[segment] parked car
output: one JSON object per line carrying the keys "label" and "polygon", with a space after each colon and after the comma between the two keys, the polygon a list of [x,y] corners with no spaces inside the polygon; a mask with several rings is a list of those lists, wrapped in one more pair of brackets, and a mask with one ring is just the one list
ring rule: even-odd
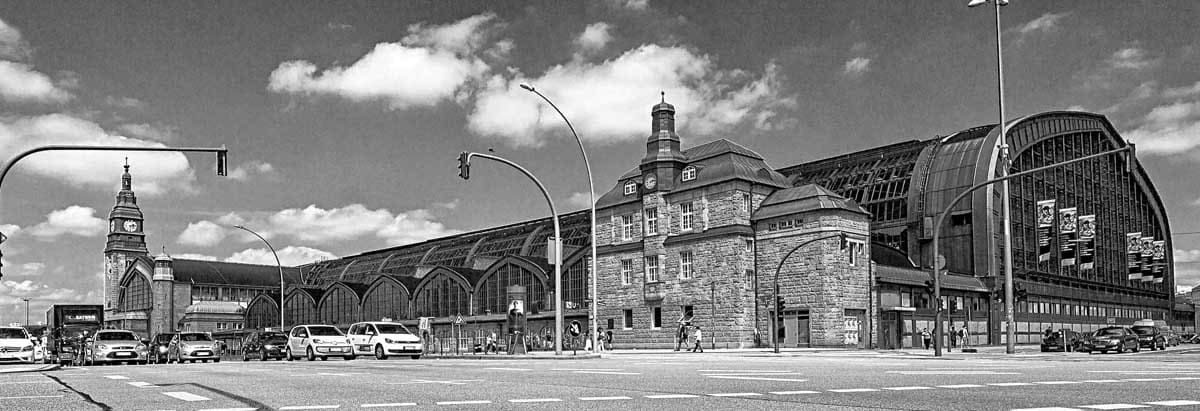
{"label": "parked car", "polygon": [[1084,351],[1093,352],[1097,351],[1104,353],[1111,351],[1122,353],[1128,350],[1135,352],[1139,351],[1139,344],[1137,334],[1131,329],[1124,327],[1106,327],[1098,330],[1089,338],[1083,344]]}
{"label": "parked car", "polygon": [[149,357],[152,362],[157,363],[168,363],[170,342],[175,338],[175,333],[161,333],[156,335],[150,340],[149,349]]}
{"label": "parked car", "polygon": [[1041,352],[1056,351],[1061,351],[1065,352],[1078,351],[1081,347],[1083,338],[1081,334],[1071,329],[1062,329],[1053,331],[1049,334],[1044,336],[1041,345]]}
{"label": "parked car", "polygon": [[297,355],[303,355],[310,361],[319,358],[326,361],[330,356],[340,356],[346,360],[351,360],[355,358],[349,339],[336,327],[327,325],[299,325],[292,328],[289,334],[288,344],[285,348],[285,356],[289,361],[294,359]]}
{"label": "parked car", "polygon": [[169,347],[169,357],[177,363],[182,363],[186,361],[196,362],[198,360],[205,363],[211,360],[215,362],[220,362],[217,344],[208,332],[184,332],[176,335],[172,340]]}
{"label": "parked car", "polygon": [[36,344],[34,340],[23,327],[0,327],[0,360],[14,360],[26,363],[33,363],[36,359]]}
{"label": "parked car", "polygon": [[390,322],[361,322],[352,325],[347,334],[356,355],[373,355],[378,359],[386,359],[390,355],[406,355],[418,360],[423,352],[421,340],[402,324]]}
{"label": "parked car", "polygon": [[242,344],[242,357],[243,361],[249,361],[253,356],[264,361],[272,358],[277,359],[284,359],[288,340],[287,335],[281,332],[273,331],[265,331],[263,332],[253,332],[245,338]]}
{"label": "parked car", "polygon": [[1144,325],[1130,327],[1137,335],[1140,347],[1150,348],[1152,350],[1165,350],[1167,346],[1167,336],[1157,327]]}
{"label": "parked car", "polygon": [[85,340],[85,345],[83,354],[84,362],[88,365],[94,365],[110,363],[148,364],[148,340],[141,339],[133,332],[126,330],[109,330],[99,330],[91,337]]}

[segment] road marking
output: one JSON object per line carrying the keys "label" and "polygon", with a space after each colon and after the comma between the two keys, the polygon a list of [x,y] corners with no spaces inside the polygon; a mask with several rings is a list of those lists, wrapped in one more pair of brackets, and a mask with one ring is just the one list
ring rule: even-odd
{"label": "road marking", "polygon": [[379,404],[363,404],[359,406],[363,408],[386,407],[397,407],[416,406],[416,403],[383,403]]}
{"label": "road marking", "polygon": [[770,394],[779,395],[789,395],[810,394],[816,394],[820,391],[778,391],[776,392],[769,392]]}
{"label": "road marking", "polygon": [[221,408],[219,409],[202,409],[198,411],[256,411],[259,409],[255,408]]}
{"label": "road marking", "polygon": [[1039,382],[1034,382],[1034,384],[1051,385],[1059,385],[1074,384],[1078,384],[1081,382],[1077,381],[1041,381]]}
{"label": "road marking", "polygon": [[107,375],[109,376],[105,376],[105,378],[116,380],[130,379],[129,378],[129,377],[118,375]]}
{"label": "road marking", "polygon": [[1161,370],[1153,371],[1144,371],[1140,370],[1136,371],[1104,370],[1102,371],[1087,371],[1093,373],[1107,373],[1130,374],[1200,374],[1200,371],[1191,371],[1181,370],[1165,371]]}
{"label": "road marking", "polygon": [[530,403],[551,402],[559,402],[563,400],[556,398],[542,398],[540,399],[511,399],[507,401],[514,403]]}
{"label": "road marking", "polygon": [[461,405],[482,404],[489,404],[492,402],[488,400],[467,400],[465,401],[444,401],[435,403],[438,405]]}
{"label": "road marking", "polygon": [[553,371],[621,371],[624,369],[578,369],[558,368],[554,368],[550,370]]}
{"label": "road marking", "polygon": [[705,375],[706,377],[720,379],[731,379],[752,380],[775,381],[800,382],[805,382],[809,380],[805,379],[796,379],[780,378],[758,377],[743,376],[727,375]]}
{"label": "road marking", "polygon": [[1083,382],[1094,383],[1114,383],[1121,382],[1121,380],[1083,380]]}
{"label": "road marking", "polygon": [[720,397],[737,397],[758,396],[763,395],[759,393],[745,392],[742,393],[718,393],[708,394],[709,396]]}
{"label": "road marking", "polygon": [[882,389],[889,390],[897,391],[916,390],[924,390],[933,389],[932,387],[920,386],[905,386],[901,387],[886,387]]}
{"label": "road marking", "polygon": [[1054,407],[1046,407],[1044,408],[1034,408],[1014,409],[1010,411],[1082,411],[1076,408]]}
{"label": "road marking", "polygon": [[336,409],[340,407],[340,405],[314,405],[312,406],[287,406],[279,408],[282,410],[299,410],[322,409]]}
{"label": "road marking", "polygon": [[1173,377],[1171,378],[1168,379],[1175,380],[1200,380],[1200,377]]}
{"label": "road marking", "polygon": [[663,394],[659,395],[648,395],[644,398],[655,399],[669,399],[690,398],[694,398],[698,397],[697,395],[683,394]]}
{"label": "road marking", "polygon": [[908,375],[1019,375],[1022,373],[1014,372],[1006,372],[986,370],[972,371],[960,371],[938,370],[936,371],[886,371],[890,373]]}
{"label": "road marking", "polygon": [[460,385],[464,385],[469,382],[477,382],[483,380],[451,380],[441,381],[433,380],[415,379],[410,382],[393,382],[387,384],[394,385],[421,384],[437,384]]}
{"label": "road marking", "polygon": [[1145,404],[1168,406],[1198,405],[1200,405],[1200,401],[1182,400],[1172,400],[1170,401],[1165,401],[1145,402]]}
{"label": "road marking", "polygon": [[209,398],[201,396],[187,392],[163,392],[162,394],[181,400],[188,401],[201,401],[210,400]]}
{"label": "road marking", "polygon": [[620,375],[641,375],[641,373],[633,372],[628,372],[606,371],[574,371],[574,373],[587,374],[597,374]]}
{"label": "road marking", "polygon": [[1144,405],[1128,404],[1124,404],[1116,403],[1114,404],[1106,404],[1088,405],[1080,406],[1084,408],[1104,410],[1124,409],[1141,408],[1149,408],[1149,406]]}
{"label": "road marking", "polygon": [[788,370],[716,370],[704,369],[702,370],[697,370],[697,372],[704,373],[793,373]]}
{"label": "road marking", "polygon": [[1011,382],[1007,383],[989,383],[986,385],[997,386],[1007,387],[1012,386],[1024,386],[1033,385],[1033,383],[1017,382]]}
{"label": "road marking", "polygon": [[487,367],[483,369],[492,370],[513,371],[532,371],[532,369],[522,368],[513,368],[493,367]]}
{"label": "road marking", "polygon": [[633,398],[625,396],[611,396],[609,397],[578,397],[579,400],[584,401],[598,401],[619,400],[629,400]]}
{"label": "road marking", "polygon": [[867,392],[879,391],[878,389],[862,388],[858,388],[854,389],[832,389],[827,391],[833,392],[842,393]]}
{"label": "road marking", "polygon": [[46,383],[50,383],[54,381],[49,380],[45,380],[43,381],[30,381],[8,382],[0,382],[0,384],[33,384]]}
{"label": "road marking", "polygon": [[138,381],[134,381],[136,382],[128,382],[128,384],[136,387],[143,388],[157,388],[158,386],[151,383]]}
{"label": "road marking", "polygon": [[17,399],[24,399],[47,398],[60,398],[64,395],[48,395],[46,396],[24,396],[4,397],[0,397],[0,400]]}
{"label": "road marking", "polygon": [[955,389],[958,388],[973,388],[984,387],[983,385],[971,384],[957,384],[953,385],[940,385],[936,387],[945,388]]}

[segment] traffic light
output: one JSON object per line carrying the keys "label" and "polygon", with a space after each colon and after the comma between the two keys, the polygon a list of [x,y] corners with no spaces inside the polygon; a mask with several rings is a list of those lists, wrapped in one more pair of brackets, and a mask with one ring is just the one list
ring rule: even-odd
{"label": "traffic light", "polygon": [[783,297],[781,296],[776,296],[776,311],[777,315],[782,315],[779,313],[782,313],[785,308],[785,301]]}
{"label": "traffic light", "polygon": [[470,156],[468,152],[461,152],[458,158],[459,162],[458,169],[459,167],[459,176],[465,180],[469,179],[470,169],[470,164],[469,162]]}
{"label": "traffic light", "polygon": [[958,310],[957,306],[957,302],[955,298],[947,297],[950,312],[951,311],[956,311]]}
{"label": "traffic light", "polygon": [[[228,176],[227,167],[227,151],[216,151],[216,174],[219,176]],[[224,147],[222,145],[222,150]]]}
{"label": "traffic light", "polygon": [[925,287],[926,291],[929,295],[933,296],[935,291],[934,288],[934,281],[932,280],[925,280]]}

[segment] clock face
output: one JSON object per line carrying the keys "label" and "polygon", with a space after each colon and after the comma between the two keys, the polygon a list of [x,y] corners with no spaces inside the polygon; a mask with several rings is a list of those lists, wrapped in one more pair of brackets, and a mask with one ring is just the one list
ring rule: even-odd
{"label": "clock face", "polygon": [[124,230],[128,232],[136,232],[138,228],[138,223],[134,221],[126,221],[123,226]]}
{"label": "clock face", "polygon": [[644,186],[648,189],[653,189],[656,185],[656,178],[654,174],[647,174],[644,178]]}

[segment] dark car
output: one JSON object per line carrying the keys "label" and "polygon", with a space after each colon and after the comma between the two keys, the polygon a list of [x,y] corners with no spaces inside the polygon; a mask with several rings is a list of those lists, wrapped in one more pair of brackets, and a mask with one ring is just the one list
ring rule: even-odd
{"label": "dark car", "polygon": [[1122,353],[1128,350],[1135,352],[1139,351],[1139,344],[1137,335],[1133,330],[1123,327],[1106,327],[1098,330],[1089,338],[1083,343],[1083,350],[1090,352],[1099,352],[1104,353],[1110,351],[1114,351],[1118,353]]}
{"label": "dark car", "polygon": [[1165,350],[1167,346],[1167,337],[1160,329],[1154,326],[1134,326],[1130,328],[1137,334],[1139,346],[1149,348],[1152,350]]}
{"label": "dark car", "polygon": [[150,361],[156,363],[168,363],[168,353],[170,344],[176,333],[161,333],[156,335],[150,340],[149,349],[149,353]]}
{"label": "dark car", "polygon": [[252,358],[257,358],[263,361],[273,358],[281,361],[285,356],[288,339],[287,335],[281,332],[267,331],[262,332],[254,332],[247,336],[242,345],[242,357],[243,361],[248,361]]}
{"label": "dark car", "polygon": [[1082,335],[1073,330],[1067,329],[1061,329],[1050,332],[1048,335],[1044,335],[1041,345],[1041,352],[1056,351],[1070,352],[1080,350],[1083,340]]}

